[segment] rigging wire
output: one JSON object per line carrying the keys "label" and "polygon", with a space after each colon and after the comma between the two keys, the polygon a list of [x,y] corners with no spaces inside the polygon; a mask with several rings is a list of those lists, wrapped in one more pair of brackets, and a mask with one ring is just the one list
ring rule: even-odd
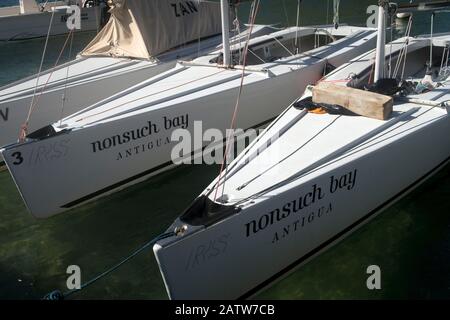
{"label": "rigging wire", "polygon": [[[272,122],[268,125],[268,127],[264,129],[264,131],[259,135],[256,138],[249,146],[246,150],[242,152],[236,160],[240,158],[242,159],[249,155],[250,149],[250,147],[255,145],[259,143],[266,135],[277,123],[277,121],[283,117],[289,110],[289,108],[287,108]],[[231,173],[231,177],[235,172],[239,171],[236,168],[238,164],[238,160],[233,163],[228,170],[232,170],[235,171]],[[207,192],[208,197],[215,189],[215,188],[210,188],[212,189]],[[216,186],[220,185],[220,181],[218,181],[217,183],[216,181]],[[296,99],[291,103],[293,103],[298,100]]]}
{"label": "rigging wire", "polygon": [[[70,64],[67,67],[66,76],[66,80],[64,85],[64,89],[62,97],[61,113],[60,118],[60,126],[64,115],[65,103],[67,99],[67,90],[69,74]],[[70,61],[72,54],[73,41],[74,37],[74,33],[72,33],[70,45],[69,49],[69,53],[68,57]]]}
{"label": "rigging wire", "polygon": [[411,15],[408,21],[408,23],[405,32],[405,36],[404,34],[405,40],[403,46],[400,51],[393,74],[393,78],[396,78],[400,69],[400,67],[403,61],[402,76],[403,79],[406,63],[406,57],[408,52],[409,38],[411,30],[413,20],[413,16]]}
{"label": "rigging wire", "polygon": [[[235,206],[238,206],[248,201],[248,200],[255,199],[264,195],[271,191],[276,189],[282,186],[297,180],[305,175],[320,169],[328,165],[326,162],[318,167],[314,168],[310,171],[299,174],[298,173],[286,179],[263,190],[252,195],[242,199],[235,204]],[[371,139],[365,141],[358,145],[358,149],[363,146],[367,145],[375,140],[403,126],[417,118],[444,104],[446,101],[437,104],[428,109],[422,113],[411,119],[403,122],[396,127],[381,134]],[[342,157],[353,155],[352,151],[356,150],[356,146],[347,151],[347,155]]]}
{"label": "rigging wire", "polygon": [[[28,130],[28,127],[32,112],[33,112],[37,105],[41,96],[42,96],[55,70],[59,63],[61,57],[68,43],[71,36],[74,31],[73,32],[73,28],[68,34],[68,35],[61,50],[51,71],[44,85],[37,96],[36,98],[36,92],[34,92],[31,105],[25,122],[21,127],[19,139],[19,141],[23,142],[26,138]],[[37,85],[35,89],[37,90]]]}
{"label": "rigging wire", "polygon": [[[101,13],[100,11],[99,13],[99,5],[95,5],[94,3],[94,11],[96,22],[96,34],[100,33],[99,32],[100,24],[99,17]],[[80,11],[82,7],[82,1],[80,1],[79,3]]]}
{"label": "rigging wire", "polygon": [[[330,0],[327,0],[326,9],[326,24],[328,27],[329,23],[329,15],[330,9],[329,11],[330,7]],[[327,36],[325,42],[326,45],[329,44],[331,39],[330,40]]]}
{"label": "rigging wire", "polygon": [[369,85],[373,83],[374,78],[373,75],[374,77],[375,65],[375,60],[374,58],[370,59],[372,60],[372,66],[369,74],[368,83]]}
{"label": "rigging wire", "polygon": [[260,61],[264,64],[265,63],[267,62],[252,50],[250,49],[248,49],[249,54],[250,53]]}
{"label": "rigging wire", "polygon": [[[238,8],[237,3],[235,6],[234,4],[235,18],[233,24],[235,27],[235,38],[237,38],[239,42],[238,53],[239,57],[238,62],[239,60],[239,66],[242,62],[242,42],[241,33],[240,22],[238,16]],[[231,50],[231,54],[233,55],[234,50]],[[232,60],[233,62],[233,58],[232,56]]]}
{"label": "rigging wire", "polygon": [[46,8],[46,7],[49,2],[49,0],[46,1],[46,2],[41,5],[41,12],[47,9]]}
{"label": "rigging wire", "polygon": [[329,23],[329,13],[330,9],[329,11],[330,4],[330,0],[327,0],[327,4],[326,7],[327,5],[326,16],[326,25],[330,24]]}
{"label": "rigging wire", "polygon": [[412,26],[412,16],[413,18],[412,14],[410,17],[410,21],[408,35],[407,35],[408,37],[405,42],[405,48],[403,58],[403,64],[401,78],[403,81],[405,72],[407,58],[408,52],[409,41],[409,37],[411,32]]}
{"label": "rigging wire", "polygon": [[430,39],[430,55],[429,66],[431,69],[433,62],[433,39],[434,25],[434,21],[435,13],[434,11],[431,15],[431,22]]}
{"label": "rigging wire", "polygon": [[282,159],[265,170],[253,178],[249,180],[237,188],[237,190],[241,190],[269,171],[289,158],[302,149],[316,138],[322,133],[333,125],[341,116],[340,114],[339,116],[335,117],[331,122],[321,129],[309,139],[304,143],[292,152]]}
{"label": "rigging wire", "polygon": [[[401,49],[395,65],[393,73],[393,77],[396,78],[397,75],[402,61],[404,52],[408,43],[406,38]],[[405,38],[409,36],[410,28],[412,20],[412,16],[410,16],[406,27],[404,36]]]}
{"label": "rigging wire", "polygon": [[[243,54],[243,65],[240,85],[236,102],[231,122],[230,128],[234,129],[236,123],[237,115],[239,107],[241,95],[242,95],[247,62],[248,52],[250,40],[260,3],[260,0],[256,0],[252,2],[252,7],[250,17],[250,28],[246,42]],[[217,198],[220,181],[221,181],[223,172],[225,168],[228,155],[230,149],[231,141],[235,142],[232,136],[234,130],[230,130],[230,132],[227,138],[226,146],[225,150],[224,159],[221,165],[218,179],[218,183],[215,191],[214,202]],[[225,186],[225,180],[223,185],[222,192],[223,193]],[[226,173],[225,178],[226,180]]]}
{"label": "rigging wire", "polygon": [[286,26],[289,27],[290,27],[290,22],[288,13],[285,0],[282,0],[282,4],[285,17],[286,21]]}
{"label": "rigging wire", "polygon": [[[326,162],[318,167],[311,170],[311,171],[300,174],[296,174],[282,181],[263,190],[252,195],[239,200],[234,206],[238,206],[250,200],[263,196],[269,192],[275,189],[292,182],[297,180],[305,175],[320,169],[328,165]],[[420,114],[408,120],[403,122],[397,126],[380,134],[374,137],[363,142],[357,146],[359,150],[362,147],[370,147],[370,143],[377,139],[386,135],[416,119],[424,115],[438,107],[442,107],[450,101],[450,100],[446,100],[435,104]],[[355,152],[356,146],[347,151],[347,155],[344,155],[343,158],[350,156]],[[413,108],[411,111],[415,112]],[[414,109],[417,111],[419,108]],[[291,155],[287,156],[290,157]],[[281,160],[284,161],[285,159]]]}
{"label": "rigging wire", "polygon": [[295,54],[288,49],[284,44],[275,37],[270,37],[274,40],[284,49],[286,50],[289,55],[294,56]]}
{"label": "rigging wire", "polygon": [[[240,161],[235,163],[236,164],[228,170],[232,171],[227,177],[228,179],[232,177],[239,171],[246,166],[252,161],[258,157],[278,140],[296,124],[304,117],[308,114],[308,110],[304,110],[294,117],[285,125],[280,128],[275,134],[271,136],[263,143],[253,152],[249,155],[250,148],[243,155]],[[268,132],[278,121],[287,111],[289,108],[283,114],[272,123],[273,125],[269,126],[258,138],[255,143],[254,146],[262,140],[262,136]],[[242,163],[238,164],[242,159],[246,159]]]}
{"label": "rigging wire", "polygon": [[[201,57],[200,56],[201,46],[201,36],[200,23],[198,23],[197,32],[197,39],[198,37],[197,46],[197,58]],[[201,9],[200,0],[197,0],[197,6],[199,11],[198,14],[201,18]]]}
{"label": "rigging wire", "polygon": [[439,72],[439,78],[445,78],[450,72],[448,66],[450,50],[450,46],[447,44],[444,48],[442,56],[441,64]]}
{"label": "rigging wire", "polygon": [[[361,147],[369,147],[371,143],[380,138],[404,126],[410,122],[424,115],[438,107],[444,107],[450,100],[446,100],[434,104],[429,108],[415,117],[403,122],[397,126],[378,135],[361,143],[347,151],[348,154],[343,156],[344,157],[350,156],[354,153],[356,148],[361,149]],[[294,181],[300,178],[306,174],[320,169],[327,165],[327,163],[325,163],[320,166],[316,168],[309,172],[305,172],[301,174],[296,174],[278,183],[252,195],[242,199],[238,201],[235,205],[237,206],[242,204],[246,202],[251,199],[255,199],[262,196],[275,189],[281,186]],[[262,175],[272,168],[268,168],[267,170],[262,173],[237,189],[240,190],[256,179],[261,175]],[[285,158],[280,161],[276,164],[274,166],[280,163],[293,154],[299,150],[296,150]],[[419,108],[412,109],[408,112],[416,112]],[[321,133],[319,132],[316,136],[317,136]]]}
{"label": "rigging wire", "polygon": [[[255,199],[262,196],[275,189],[299,179],[305,175],[316,171],[328,165],[328,163],[324,163],[318,167],[311,170],[312,171],[305,172],[301,174],[296,174],[284,180],[257,193],[240,200],[239,202],[235,204],[237,206],[241,204],[246,202],[251,199]],[[427,113],[433,109],[438,106],[433,106],[432,108],[428,109],[421,114],[420,114],[415,118],[405,121],[398,126],[390,130],[383,133],[375,138],[366,141],[357,146],[358,148],[366,146],[369,147],[369,143],[374,141],[374,139],[377,139],[405,125],[411,121]],[[348,154],[343,156],[343,158],[350,156],[356,152],[354,148],[347,151]]]}
{"label": "rigging wire", "polygon": [[[298,0],[297,3],[297,10],[296,25],[295,44],[295,54],[298,55],[301,51],[301,40],[298,36],[298,33],[300,25],[300,9],[301,1],[303,0]],[[300,59],[297,59],[298,65],[297,63],[297,68],[300,68],[300,63],[301,65]]]}
{"label": "rigging wire", "polygon": [[334,5],[334,15],[333,20],[334,28],[337,29],[338,29],[339,25],[339,16],[340,4],[340,0],[334,0],[333,7]]}
{"label": "rigging wire", "polygon": [[448,45],[446,45],[443,50],[443,52],[441,60],[440,69],[439,74],[440,74],[443,68],[444,64],[445,56],[446,56],[446,52],[448,49]]}
{"label": "rigging wire", "polygon": [[296,53],[297,55],[300,51],[301,53],[301,42],[298,37],[299,26],[300,22],[300,8],[301,0],[298,0],[297,3],[297,11],[296,22],[296,26],[295,43]]}
{"label": "rigging wire", "polygon": [[[299,176],[294,176],[275,185],[255,194],[244,199],[235,204],[238,205],[249,200],[253,198],[259,197],[274,189],[284,183],[288,183],[295,180],[299,178]],[[403,47],[401,50],[400,55],[398,59],[395,72],[398,73],[401,63],[403,60],[402,77],[403,80],[404,75],[409,42],[407,38]],[[299,150],[297,150],[292,153],[257,176],[240,186],[238,190],[242,189],[275,166],[288,158],[293,154]],[[450,48],[447,48],[447,53],[444,47],[443,56],[441,62],[441,70],[444,64],[445,57],[447,54],[446,67],[448,63],[448,57],[450,52]],[[435,108],[443,105],[443,102],[440,102],[425,111],[413,119],[415,119],[429,112]],[[409,20],[406,32],[407,37],[409,37],[411,31],[412,19],[412,15]],[[433,41],[432,43],[433,33],[433,25],[432,28],[431,34],[430,53],[430,67],[432,63],[432,49]],[[388,131],[382,134],[384,135],[405,125],[410,121],[406,121],[395,128]],[[366,145],[373,141],[373,139],[371,139],[360,145],[362,146]],[[391,43],[392,41],[392,32],[391,34]],[[392,54],[392,46],[391,48],[391,56]],[[432,25],[433,23],[433,16],[432,18]],[[319,132],[316,136],[320,134]],[[303,147],[302,145],[299,149]]]}
{"label": "rigging wire", "polygon": [[393,31],[395,24],[394,16],[395,12],[392,12],[390,15],[390,44],[389,57],[388,70],[389,78],[391,77],[392,73],[392,60],[393,42]]}
{"label": "rigging wire", "polygon": [[[52,11],[52,12],[46,38],[42,56],[41,59],[35,86],[30,104],[30,109],[25,123],[22,127],[21,131],[22,131],[24,126],[28,126],[29,119],[31,115],[31,111],[36,95],[39,84],[40,77],[42,70],[48,45],[48,43],[52,26],[54,17],[55,11]],[[22,140],[22,138],[20,135],[19,139]],[[24,136],[23,139],[25,138]]]}

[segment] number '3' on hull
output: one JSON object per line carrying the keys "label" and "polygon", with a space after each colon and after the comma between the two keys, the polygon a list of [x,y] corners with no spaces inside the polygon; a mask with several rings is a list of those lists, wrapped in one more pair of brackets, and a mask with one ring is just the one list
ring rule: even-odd
{"label": "number '3' on hull", "polygon": [[[242,72],[239,68],[225,69],[218,66],[213,62],[220,55],[216,53],[199,58],[189,65],[182,64],[160,75],[149,79],[49,126],[30,134],[25,142],[6,146],[1,152],[17,186],[30,212],[36,217],[43,218],[59,213],[168,169],[173,165],[172,150],[179,141],[172,141],[171,136],[175,129],[187,129],[194,137],[194,121],[201,121],[203,130],[214,128],[223,132],[228,128],[235,104]],[[252,39],[249,44],[253,52],[266,58],[269,62],[263,63],[255,59],[249,59],[249,65],[246,71],[237,127],[244,129],[261,125],[277,116],[285,106],[295,100],[308,84],[318,81],[322,76],[327,63],[338,66],[375,46],[375,33],[373,29],[342,26],[337,30],[331,27],[326,27],[328,31],[315,27],[290,28]],[[302,48],[308,52],[292,56],[283,47],[292,44],[292,39],[298,34],[301,38]],[[329,43],[314,49],[316,34],[324,36],[333,33],[336,41]],[[200,151],[207,141],[193,151]],[[283,46],[278,43],[284,41]]]}

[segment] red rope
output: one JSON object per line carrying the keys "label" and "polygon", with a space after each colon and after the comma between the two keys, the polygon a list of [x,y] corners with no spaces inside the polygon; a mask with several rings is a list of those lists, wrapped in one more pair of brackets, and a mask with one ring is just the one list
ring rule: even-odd
{"label": "red rope", "polygon": [[27,135],[28,131],[28,127],[32,112],[33,112],[39,100],[46,88],[53,74],[66,47],[69,39],[73,32],[73,28],[69,33],[62,48],[56,61],[45,83],[39,94],[36,98],[33,103],[30,107],[25,123],[21,126],[19,137],[19,141],[22,142],[24,141]]}
{"label": "red rope", "polygon": [[228,137],[227,138],[227,142],[225,151],[224,160],[221,165],[219,176],[216,188],[214,197],[214,201],[216,201],[219,187],[222,177],[231,143],[231,136],[236,123],[237,114],[238,112],[240,99],[242,94],[245,74],[248,52],[249,44],[254,25],[259,7],[260,1],[258,0],[255,8],[251,16],[250,21],[250,28],[244,50],[243,64],[241,80],[237,99],[233,114],[231,123],[230,127],[231,129]]}

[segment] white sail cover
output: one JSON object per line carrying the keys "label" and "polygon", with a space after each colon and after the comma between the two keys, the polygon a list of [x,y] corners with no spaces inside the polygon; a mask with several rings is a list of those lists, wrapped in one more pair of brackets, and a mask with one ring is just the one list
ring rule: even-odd
{"label": "white sail cover", "polygon": [[39,13],[40,11],[39,7],[36,1],[37,0],[19,0],[19,2],[20,14],[24,14]]}
{"label": "white sail cover", "polygon": [[125,57],[144,59],[150,59],[163,52],[196,39],[221,33],[221,24],[220,7],[218,3],[206,1],[156,0],[108,0],[111,15],[109,21],[99,33],[81,53],[82,56],[102,56]]}

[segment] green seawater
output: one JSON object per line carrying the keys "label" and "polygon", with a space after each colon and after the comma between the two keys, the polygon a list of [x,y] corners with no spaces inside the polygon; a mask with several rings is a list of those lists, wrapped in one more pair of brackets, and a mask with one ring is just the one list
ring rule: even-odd
{"label": "green seawater", "polygon": [[[64,289],[69,265],[80,265],[84,282],[103,271],[164,230],[218,173],[219,168],[212,166],[182,166],[120,192],[47,220],[36,220],[28,213],[8,172],[0,172],[0,299],[36,299],[55,289]],[[422,186],[335,246],[260,293],[256,298],[265,299],[410,299],[450,298],[450,167],[447,167]],[[167,299],[165,289],[151,249],[134,259],[115,272],[72,297],[82,299]],[[0,44],[0,86],[37,72],[45,40],[35,40]],[[295,24],[296,0],[262,0],[257,22],[284,25]],[[303,0],[300,22],[304,25],[331,22],[331,12],[327,15],[327,1]],[[378,1],[356,0],[342,0],[341,5],[341,22],[364,25],[367,18],[366,7]],[[374,264],[380,266],[382,273],[382,290],[371,291],[366,288],[366,267]],[[64,35],[50,39],[45,68],[52,67],[65,40]],[[62,61],[69,60],[88,43],[95,34],[85,33],[74,36],[73,55],[63,54]],[[416,15],[413,30],[414,34],[428,33],[430,16],[424,13]],[[444,13],[436,17],[435,32],[449,31],[450,14]],[[393,35],[400,36],[404,31],[406,22],[399,22]],[[241,5],[241,20],[245,21],[247,6]]]}

